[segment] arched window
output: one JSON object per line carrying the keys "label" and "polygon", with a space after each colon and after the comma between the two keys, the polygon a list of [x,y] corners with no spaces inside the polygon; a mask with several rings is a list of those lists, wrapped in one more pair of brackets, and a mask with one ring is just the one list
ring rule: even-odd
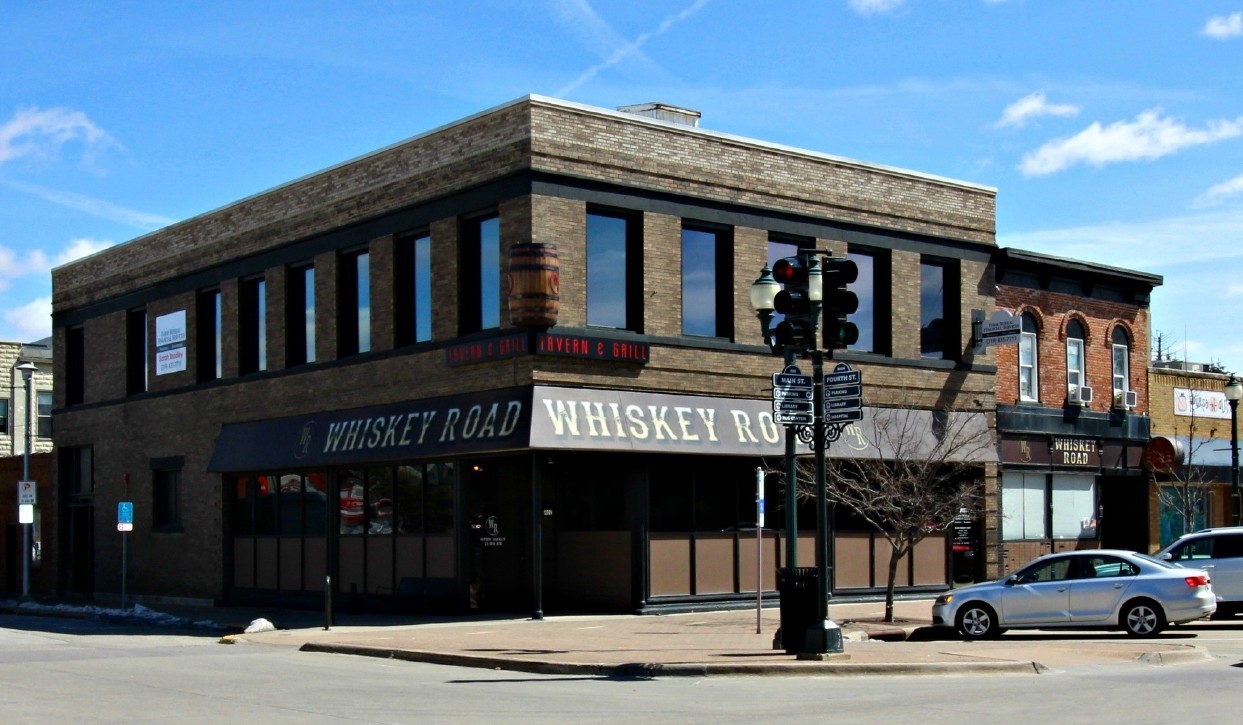
{"label": "arched window", "polygon": [[1086,385],[1086,365],[1085,346],[1084,342],[1086,335],[1083,325],[1079,320],[1073,320],[1068,323],[1066,330],[1066,353],[1068,397],[1071,403],[1084,404],[1091,402],[1091,390]]}
{"label": "arched window", "polygon": [[1030,312],[1024,312],[1021,317],[1021,333],[1019,345],[1019,388],[1020,400],[1029,401],[1039,401],[1038,360],[1038,330],[1035,316]]}
{"label": "arched window", "polygon": [[1130,407],[1134,405],[1134,401],[1128,401],[1128,394],[1130,390],[1129,383],[1129,368],[1130,340],[1126,330],[1120,325],[1114,328],[1111,338],[1112,346],[1112,383],[1115,406],[1120,407]]}

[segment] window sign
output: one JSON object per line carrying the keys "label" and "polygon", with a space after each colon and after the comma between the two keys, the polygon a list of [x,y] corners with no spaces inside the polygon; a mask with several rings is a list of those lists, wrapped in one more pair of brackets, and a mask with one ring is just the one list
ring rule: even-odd
{"label": "window sign", "polygon": [[186,315],[184,309],[156,318],[156,375],[162,375],[186,370]]}

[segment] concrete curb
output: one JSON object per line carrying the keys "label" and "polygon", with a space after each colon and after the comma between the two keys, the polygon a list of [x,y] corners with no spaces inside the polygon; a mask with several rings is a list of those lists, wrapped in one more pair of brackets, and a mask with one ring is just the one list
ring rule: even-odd
{"label": "concrete curb", "polygon": [[1155,651],[1143,653],[1137,657],[1135,661],[1158,666],[1184,664],[1202,662],[1212,659],[1212,655],[1206,650],[1196,645],[1188,645],[1184,648],[1168,651]]}
{"label": "concrete curb", "polygon": [[591,663],[562,663],[376,647],[306,643],[298,651],[366,656],[443,665],[523,672],[538,674],[579,675],[632,679],[650,679],[660,677],[675,677],[795,675],[816,676],[1009,674],[1040,674],[1049,670],[1039,663],[1030,661],[951,663],[853,663],[846,661],[815,663],[716,664],[712,663],[633,663],[613,664]]}

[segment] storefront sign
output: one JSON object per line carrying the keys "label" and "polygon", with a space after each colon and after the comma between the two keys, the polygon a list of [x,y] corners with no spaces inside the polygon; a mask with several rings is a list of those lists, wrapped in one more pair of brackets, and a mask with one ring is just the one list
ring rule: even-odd
{"label": "storefront sign", "polygon": [[622,340],[588,335],[543,331],[523,331],[446,347],[446,364],[450,367],[500,360],[531,354],[615,362],[646,364],[650,356],[650,344],[643,342]]}
{"label": "storefront sign", "polygon": [[1050,444],[1052,461],[1054,465],[1100,468],[1100,452],[1097,440],[1090,438],[1063,436],[1052,436]]}
{"label": "storefront sign", "polygon": [[1210,418],[1229,420],[1231,416],[1229,403],[1223,392],[1189,389],[1175,387],[1174,392],[1174,414],[1180,416]]}
{"label": "storefront sign", "polygon": [[[239,472],[405,460],[455,454],[533,449],[600,450],[719,455],[782,456],[786,430],[775,422],[769,399],[740,399],[626,391],[535,386],[279,419],[223,425],[208,470],[214,472]],[[865,407],[861,421],[847,425],[832,446],[831,456],[858,458],[891,458],[894,452],[876,447],[886,436],[876,433],[889,413]],[[925,440],[907,443],[909,450],[924,450],[934,445],[939,427],[931,411],[912,410],[912,420],[899,423],[906,430],[916,430]],[[980,413],[962,413],[973,434],[988,435],[986,418]],[[972,453],[975,461],[996,460],[991,445],[982,453]],[[811,453],[800,443],[800,454]]]}

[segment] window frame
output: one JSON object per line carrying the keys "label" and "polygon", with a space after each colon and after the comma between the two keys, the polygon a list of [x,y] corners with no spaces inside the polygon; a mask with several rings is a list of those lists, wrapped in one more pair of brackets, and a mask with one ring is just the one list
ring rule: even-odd
{"label": "window frame", "polygon": [[[501,260],[503,256],[503,236],[501,232],[499,212],[493,211],[461,218],[459,225],[459,334],[463,335],[500,327],[502,297],[501,292]],[[493,246],[491,236],[494,224],[496,240]]]}
{"label": "window frame", "polygon": [[[847,348],[850,352],[865,353],[887,356],[891,354],[891,338],[892,310],[891,297],[891,257],[887,250],[865,247],[848,248],[846,257],[855,262],[859,272],[858,279],[846,287],[858,297],[859,306],[856,312],[848,315],[846,320],[855,324],[859,332],[859,340]],[[867,264],[859,264],[862,259],[870,260]],[[870,266],[870,281],[866,272]]]}
{"label": "window frame", "polygon": [[[1111,342],[1111,371],[1113,399],[1116,405],[1121,406],[1125,401],[1125,393],[1130,391],[1130,338],[1125,329],[1119,326],[1113,330]],[[1119,363],[1121,363],[1122,371],[1119,375]]]}
{"label": "window frame", "polygon": [[208,382],[223,378],[222,320],[222,297],[220,288],[211,288],[198,291],[196,297],[196,337],[198,349],[196,353],[196,377],[198,382]]}
{"label": "window frame", "polygon": [[370,250],[366,246],[340,252],[338,259],[337,310],[337,325],[338,358],[368,353],[372,350],[371,329],[371,309]]}
{"label": "window frame", "polygon": [[[1080,320],[1074,319],[1069,322],[1066,329],[1066,377],[1067,393],[1081,387],[1086,387],[1087,374],[1086,363],[1086,330]],[[1076,359],[1078,363],[1077,367],[1072,367],[1072,359]]]}
{"label": "window frame", "polygon": [[[920,359],[958,360],[961,355],[961,323],[960,319],[961,297],[959,280],[960,272],[957,260],[925,256],[920,258]],[[929,318],[930,308],[925,304],[929,299],[926,271],[934,268],[940,270],[941,288],[939,294],[940,303],[939,308],[941,325],[939,331],[931,325],[937,318]]]}
{"label": "window frame", "polygon": [[47,440],[52,438],[52,428],[53,390],[35,390],[35,437]]}
{"label": "window frame", "polygon": [[[1039,332],[1035,317],[1031,312],[1025,312],[1020,315],[1021,330],[1016,363],[1018,367],[1018,391],[1020,401],[1033,402],[1039,402],[1040,398],[1039,377]],[[1024,352],[1025,348],[1030,353],[1030,361],[1024,364]],[[1028,391],[1024,390],[1025,381],[1024,376],[1025,371],[1029,372],[1027,383]]]}
{"label": "window frame", "polygon": [[[683,220],[680,231],[680,244],[681,258],[679,282],[681,291],[680,332],[681,336],[729,340],[733,338],[733,313],[732,304],[733,282],[733,228],[694,220]],[[700,284],[693,281],[700,268],[688,269],[688,261],[701,258],[701,254],[687,254],[688,234],[699,234],[712,235],[711,246],[713,257],[711,264],[712,278],[709,284]],[[708,293],[706,289],[710,285],[712,319],[694,322],[692,327],[688,327],[688,320],[695,320],[696,315],[688,316],[688,300],[693,304]],[[707,323],[701,328],[697,327],[701,323]]]}
{"label": "window frame", "polygon": [[12,435],[10,428],[12,407],[10,398],[6,397],[0,397],[0,434],[5,434]]}
{"label": "window frame", "polygon": [[393,312],[395,347],[402,347],[432,341],[432,313],[431,236],[428,230],[402,233],[395,239],[393,280],[394,284]]}
{"label": "window frame", "polygon": [[242,375],[267,371],[266,331],[267,327],[266,279],[261,275],[243,279],[239,285],[238,326],[238,371]]}
{"label": "window frame", "polygon": [[313,262],[305,262],[287,267],[286,280],[285,368],[316,363],[316,320],[315,267]]}
{"label": "window frame", "polygon": [[[586,270],[586,326],[642,332],[642,214],[634,211],[592,206],[588,206],[585,218]],[[592,218],[616,221],[622,224],[620,250],[622,258],[620,264],[599,260],[601,251],[598,245],[593,245],[593,238],[600,239],[599,235],[592,235]],[[602,308],[620,308],[621,319],[602,320],[600,314],[593,315],[593,304],[598,311]],[[613,295],[603,295],[607,300],[606,304],[600,304],[602,295],[596,294],[603,288],[608,289]],[[619,267],[622,273],[621,283],[612,291],[612,281],[616,279]],[[618,250],[609,249],[604,251],[613,252]],[[593,246],[597,247],[593,255]]]}
{"label": "window frame", "polygon": [[85,402],[85,383],[86,379],[85,370],[85,331],[83,325],[74,325],[66,328],[65,406],[77,405]]}

